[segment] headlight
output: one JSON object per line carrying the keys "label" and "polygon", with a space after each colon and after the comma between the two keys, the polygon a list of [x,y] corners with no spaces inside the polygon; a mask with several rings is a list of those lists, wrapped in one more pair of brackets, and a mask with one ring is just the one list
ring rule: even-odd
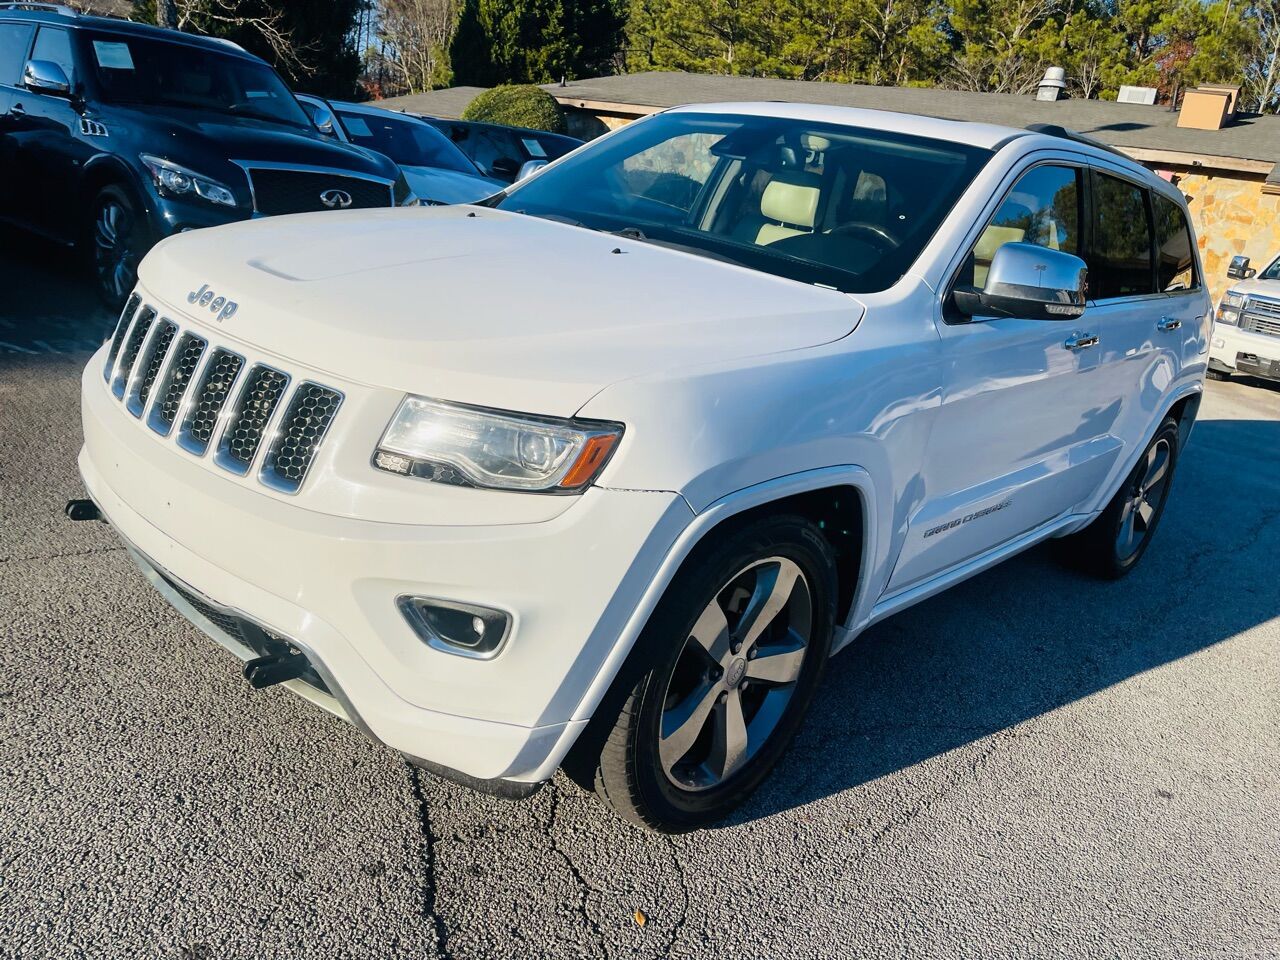
{"label": "headlight", "polygon": [[1245,295],[1229,290],[1223,297],[1219,304],[1216,314],[1217,321],[1228,325],[1237,325],[1239,321],[1239,313],[1245,299]]}
{"label": "headlight", "polygon": [[221,184],[165,159],[150,155],[144,154],[139,157],[151,174],[156,187],[163,195],[179,197],[194,195],[212,203],[220,205],[235,206],[236,202],[235,197],[229,189]]}
{"label": "headlight", "polygon": [[609,458],[624,430],[618,423],[538,417],[481,409],[410,396],[404,399],[383,436],[374,457],[374,465],[380,469],[446,483],[500,489],[554,493],[579,493],[597,476]]}

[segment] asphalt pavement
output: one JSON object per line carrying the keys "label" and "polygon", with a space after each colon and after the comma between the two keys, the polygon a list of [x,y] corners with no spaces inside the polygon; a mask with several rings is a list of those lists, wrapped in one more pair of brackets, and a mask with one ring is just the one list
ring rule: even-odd
{"label": "asphalt pavement", "polygon": [[1046,549],[1035,550],[874,628],[833,661],[803,732],[776,774],[730,825],[672,839],[631,829],[562,777],[524,803],[485,798],[421,772],[283,690],[251,691],[232,658],[186,623],[140,578],[106,525],[65,521],[62,504],[83,493],[74,463],[79,444],[78,372],[113,320],[96,307],[65,252],[0,232],[0,950],[2,958],[796,957],[1280,957],[1280,387],[1253,382],[1211,384],[1160,530],[1140,569],[1122,583],[1096,583],[1060,569]]}

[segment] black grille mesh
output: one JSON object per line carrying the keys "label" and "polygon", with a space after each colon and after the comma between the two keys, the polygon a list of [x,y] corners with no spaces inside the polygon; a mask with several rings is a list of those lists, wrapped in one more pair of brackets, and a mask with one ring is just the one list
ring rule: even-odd
{"label": "black grille mesh", "polygon": [[385,207],[392,206],[392,191],[390,185],[356,177],[317,172],[267,169],[256,168],[249,171],[252,180],[256,210],[263,215],[274,215],[331,210],[320,198],[327,191],[337,189],[351,198],[350,209]]}
{"label": "black grille mesh", "polygon": [[186,333],[179,339],[172,363],[157,399],[152,419],[160,433],[168,434],[175,422],[182,398],[199,363],[207,344],[203,338],[191,333]]}
{"label": "black grille mesh", "polygon": [[181,436],[187,449],[202,454],[207,448],[216,426],[220,414],[243,364],[242,358],[225,350],[218,350],[212,357],[194,395],[194,400],[181,429]]}
{"label": "black grille mesh", "polygon": [[277,486],[290,491],[298,489],[306,475],[317,451],[341,403],[341,395],[335,391],[317,384],[304,382],[297,389],[282,420],[279,436],[268,453],[263,469],[264,476],[270,477]]}
{"label": "black grille mesh", "polygon": [[220,447],[225,456],[247,468],[252,461],[260,444],[266,427],[289,382],[289,378],[281,372],[265,366],[259,365],[252,368],[240,393],[236,415],[224,432]]}

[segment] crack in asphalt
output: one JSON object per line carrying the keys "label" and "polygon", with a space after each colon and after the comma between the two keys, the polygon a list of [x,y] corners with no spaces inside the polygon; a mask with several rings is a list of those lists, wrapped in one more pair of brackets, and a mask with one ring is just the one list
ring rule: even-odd
{"label": "crack in asphalt", "polygon": [[673,865],[678,876],[683,899],[682,911],[672,928],[670,936],[660,956],[670,958],[688,918],[691,901],[686,872],[679,855],[679,851],[674,837],[668,835],[666,838]]}
{"label": "crack in asphalt", "polygon": [[563,859],[581,892],[577,910],[589,927],[599,944],[602,956],[608,958],[610,954],[607,939],[598,921],[592,917],[588,908],[590,895],[598,892],[586,879],[577,865],[565,850],[560,846],[555,830],[562,794],[558,787],[553,786],[550,792],[550,808],[546,828],[546,833],[552,851]]}
{"label": "crack in asphalt", "polygon": [[406,762],[410,775],[411,788],[416,802],[423,849],[422,903],[421,908],[423,919],[431,922],[434,934],[435,956],[443,958],[450,957],[447,927],[437,911],[436,848],[436,839],[431,821],[428,803],[422,780],[423,774],[419,768]]}

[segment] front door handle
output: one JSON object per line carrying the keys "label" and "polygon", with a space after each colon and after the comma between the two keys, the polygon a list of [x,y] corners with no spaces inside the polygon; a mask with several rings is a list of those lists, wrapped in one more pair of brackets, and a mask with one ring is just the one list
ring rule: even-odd
{"label": "front door handle", "polygon": [[10,109],[9,113],[14,116],[24,116],[26,113],[25,109],[21,103],[15,103]]}
{"label": "front door handle", "polygon": [[1160,331],[1172,331],[1181,328],[1181,320],[1173,317],[1162,317],[1157,323],[1157,329]]}
{"label": "front door handle", "polygon": [[1095,346],[1099,343],[1099,336],[1088,333],[1074,333],[1064,342],[1064,347],[1069,350],[1074,351],[1082,350]]}

